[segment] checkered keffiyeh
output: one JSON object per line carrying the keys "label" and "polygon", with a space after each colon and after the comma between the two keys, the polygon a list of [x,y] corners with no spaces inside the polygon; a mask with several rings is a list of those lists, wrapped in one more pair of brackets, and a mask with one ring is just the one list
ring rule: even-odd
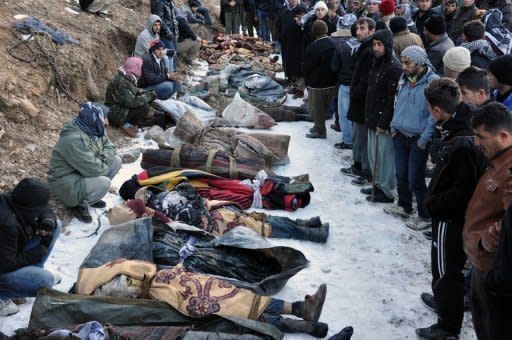
{"label": "checkered keffiyeh", "polygon": [[429,60],[426,53],[425,49],[419,46],[413,45],[410,46],[406,48],[405,48],[401,54],[401,57],[404,57],[412,61],[418,65],[427,66],[428,66],[432,69],[434,69]]}

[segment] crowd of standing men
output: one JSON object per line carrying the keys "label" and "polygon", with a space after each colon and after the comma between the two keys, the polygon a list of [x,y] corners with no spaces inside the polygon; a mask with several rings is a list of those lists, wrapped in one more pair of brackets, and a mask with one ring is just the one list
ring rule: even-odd
{"label": "crowd of standing men", "polygon": [[[307,87],[307,109],[315,122],[306,137],[326,139],[326,118],[333,112],[336,120],[330,127],[343,133],[335,148],[351,150],[353,165],[340,171],[346,175],[355,177],[352,181],[371,202],[385,203],[384,212],[405,219],[406,227],[423,232],[431,241],[432,293],[421,294],[422,301],[438,314],[438,321],[429,327],[416,329],[421,339],[455,339],[459,335],[465,310],[471,309],[476,334],[479,339],[510,339],[511,335],[507,322],[512,311],[509,286],[512,278],[510,233],[511,217],[506,213],[511,202],[512,182],[512,35],[512,4],[508,1],[443,0],[440,4],[425,0],[395,2],[391,0],[348,1],[344,3],[315,1],[302,4],[297,0],[265,2],[265,23],[256,14],[256,22],[263,31],[270,27],[271,37],[281,49],[283,65],[290,93]],[[243,19],[253,12],[247,11],[240,16],[242,32],[246,34]],[[237,25],[232,33],[241,32]],[[261,37],[268,40],[266,32]]]}

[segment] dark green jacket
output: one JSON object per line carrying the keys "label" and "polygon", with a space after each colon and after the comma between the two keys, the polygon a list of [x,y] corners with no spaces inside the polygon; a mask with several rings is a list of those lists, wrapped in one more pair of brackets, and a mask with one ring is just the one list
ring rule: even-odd
{"label": "dark green jacket", "polygon": [[109,123],[117,127],[123,125],[126,121],[128,113],[131,109],[135,109],[143,106],[156,98],[156,93],[151,90],[147,90],[139,88],[123,74],[118,73],[109,84],[106,91],[105,105],[109,107],[110,111],[108,115]]}

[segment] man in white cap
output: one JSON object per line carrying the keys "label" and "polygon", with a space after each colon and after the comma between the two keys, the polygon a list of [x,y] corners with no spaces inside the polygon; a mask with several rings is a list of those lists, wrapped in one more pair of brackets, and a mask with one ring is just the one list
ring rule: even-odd
{"label": "man in white cap", "polygon": [[444,71],[444,76],[449,78],[456,79],[462,71],[471,66],[471,54],[469,50],[464,47],[459,46],[448,49],[443,57]]}

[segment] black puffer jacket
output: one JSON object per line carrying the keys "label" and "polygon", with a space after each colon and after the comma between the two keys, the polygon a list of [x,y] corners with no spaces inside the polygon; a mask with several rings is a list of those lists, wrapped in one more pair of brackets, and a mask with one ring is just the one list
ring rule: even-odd
{"label": "black puffer jacket", "polygon": [[[7,273],[38,262],[48,251],[46,247],[49,245],[49,238],[44,238],[40,245],[27,251],[23,251],[25,246],[29,240],[35,237],[34,232],[34,226],[26,223],[20,212],[13,203],[11,199],[11,193],[0,194],[0,273]],[[56,218],[50,208],[45,209],[41,209],[39,220],[51,219],[56,224]]]}
{"label": "black puffer jacket", "polygon": [[477,8],[474,4],[467,7],[463,6],[459,7],[456,12],[451,23],[449,32],[447,30],[449,36],[456,45],[458,41],[463,32],[463,27],[465,23],[469,21],[474,19],[477,9]]}
{"label": "black puffer jacket", "polygon": [[368,83],[368,74],[370,69],[369,65],[373,62],[374,56],[372,51],[370,37],[368,39],[362,42],[355,57],[356,59],[351,83],[349,107],[347,117],[353,122],[360,124],[364,124],[365,120],[365,108],[366,94]]}
{"label": "black puffer jacket", "polygon": [[400,61],[393,55],[393,38],[390,30],[379,30],[371,37],[370,41],[379,40],[383,42],[385,46],[386,52],[384,56],[379,58],[374,58],[371,68],[368,75],[368,84],[365,105],[365,123],[368,128],[374,130],[378,127],[383,130],[389,130],[389,125],[393,117],[394,109],[394,99],[396,92],[398,82],[402,72]]}
{"label": "black puffer jacket", "polygon": [[478,147],[474,145],[474,138],[470,123],[473,107],[461,102],[456,112],[449,120],[437,124],[438,131],[440,131],[442,140],[438,155],[438,159],[427,193],[424,204],[425,210],[435,219],[451,223],[463,224],[465,211],[468,203],[480,178],[487,166],[487,161]]}
{"label": "black puffer jacket", "polygon": [[326,36],[316,40],[306,49],[304,57],[304,78],[306,86],[313,88],[326,88],[336,86],[337,74],[331,71],[331,61],[335,52],[336,46],[333,40],[330,37]]}

